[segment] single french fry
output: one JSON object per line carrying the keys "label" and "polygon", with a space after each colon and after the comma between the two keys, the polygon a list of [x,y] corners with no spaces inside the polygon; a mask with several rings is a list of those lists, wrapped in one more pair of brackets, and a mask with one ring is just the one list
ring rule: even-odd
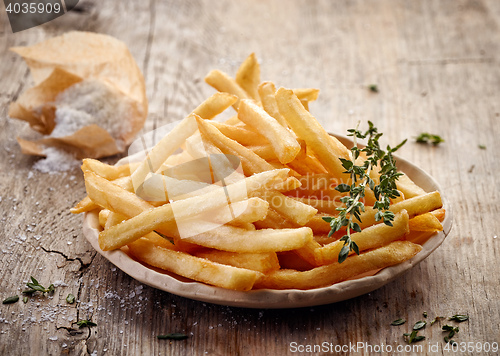
{"label": "single french fry", "polygon": [[278,107],[275,96],[276,89],[274,83],[270,82],[263,82],[259,85],[258,90],[259,96],[263,106],[264,110],[271,116],[281,125],[286,128],[288,128],[288,125],[285,119],[281,114]]}
{"label": "single french fry", "polygon": [[406,174],[402,174],[404,175],[399,176],[397,182],[396,180],[397,189],[402,192],[405,198],[406,199],[426,194],[425,190],[424,190],[413,182]]}
{"label": "single french fry", "polygon": [[296,95],[299,100],[309,102],[317,100],[320,90],[315,88],[295,88],[297,89],[293,89],[293,93]]}
{"label": "single french fry", "polygon": [[205,78],[205,82],[220,92],[224,92],[235,95],[238,99],[233,105],[233,109],[237,110],[240,100],[245,99],[251,99],[250,95],[231,77],[225,73],[219,70],[211,70]]}
{"label": "single french fry", "polygon": [[340,207],[343,204],[338,200],[333,200],[335,201],[324,199],[310,198],[292,197],[295,199],[303,203],[311,206],[318,210],[319,213],[323,213],[327,214],[326,216],[334,216],[338,215],[338,211],[336,209]]}
{"label": "single french fry", "polygon": [[209,122],[200,119],[198,122],[200,131],[202,135],[202,139],[205,141],[210,141],[224,153],[227,154],[234,155],[240,158],[243,170],[246,176],[253,174],[275,169],[270,164],[248,149],[237,142],[225,136]]}
{"label": "single french fry", "polygon": [[243,62],[240,66],[236,74],[235,78],[238,85],[251,97],[255,100],[259,100],[258,86],[261,81],[260,78],[260,67],[256,57],[254,53],[251,53]]}
{"label": "single french fry", "polygon": [[[395,213],[406,210],[410,218],[412,218],[417,215],[423,214],[442,207],[442,201],[439,191],[433,192],[403,200],[394,204],[390,205],[389,210]],[[370,206],[366,206],[365,211],[360,215],[361,219],[359,223],[360,227],[363,228],[378,223],[375,219],[375,215],[377,210]]]}
{"label": "single french fry", "polygon": [[[351,234],[351,240],[356,243],[360,251],[376,248],[386,245],[391,242],[402,238],[409,233],[409,218],[407,212],[403,210],[402,212],[397,213],[393,222],[393,226],[388,226],[384,224],[379,224],[367,227],[360,232],[358,232]],[[316,261],[318,265],[323,265],[338,261],[338,256],[344,245],[344,241],[338,240],[315,250]]]}
{"label": "single french fry", "polygon": [[90,159],[86,158],[88,159],[83,159],[82,167],[82,171],[91,171],[109,180],[113,180],[124,177],[130,176],[134,169],[137,168],[138,164],[127,164],[119,166],[115,166],[109,165],[94,159]]}
{"label": "single french fry", "polygon": [[439,231],[440,230],[437,230],[433,231],[410,231],[410,234],[405,238],[409,241],[416,244],[422,245],[426,243],[429,239],[436,235]]}
{"label": "single french fry", "polygon": [[246,200],[229,204],[229,209],[219,209],[214,212],[209,212],[210,216],[210,221],[217,223],[225,224],[225,223],[236,226],[240,226],[249,223],[265,219],[269,206],[269,202],[257,197],[253,197]]}
{"label": "single french fry", "polygon": [[285,164],[293,161],[300,151],[301,147],[297,140],[288,129],[279,124],[273,117],[269,115],[266,111],[250,100],[241,100],[238,110],[238,118],[242,121],[251,126],[256,130],[270,142],[276,155],[281,163]]}
{"label": "single french fry", "polygon": [[144,236],[143,238],[148,240],[155,245],[164,248],[172,250],[178,250],[178,247],[175,245],[170,241],[165,238],[154,232],[151,232]]}
{"label": "single french fry", "polygon": [[337,139],[329,135],[317,121],[302,105],[299,99],[294,95],[293,91],[281,88],[276,92],[276,97],[280,111],[287,121],[289,125],[298,137],[306,141],[307,146],[310,147],[326,170],[333,176],[347,180],[349,177],[341,163],[339,158],[348,159],[350,158],[349,150]]}
{"label": "single french fry", "polygon": [[236,103],[238,99],[236,96],[228,93],[221,92],[217,92],[208,98],[195,109],[194,109],[192,113],[197,115],[204,119],[210,120],[227,109],[229,107]]}
{"label": "single french fry", "polygon": [[445,217],[445,209],[441,208],[442,209],[437,209],[430,212],[441,222],[443,222],[443,221]]}
{"label": "single french fry", "polygon": [[316,266],[304,260],[297,254],[293,251],[285,251],[277,254],[279,262],[281,269],[291,269],[299,271],[304,271],[313,269]]}
{"label": "single french fry", "polygon": [[299,225],[291,221],[280,214],[275,210],[273,208],[269,208],[267,213],[266,218],[260,221],[256,221],[254,224],[257,229],[284,229],[295,228],[299,226]]}
{"label": "single french fry", "polygon": [[411,231],[442,231],[443,228],[439,220],[433,213],[429,212],[416,216],[409,221],[409,227]]}
{"label": "single french fry", "polygon": [[110,213],[107,218],[104,228],[105,229],[111,228],[110,227],[118,224],[127,219],[127,217],[121,214],[116,212],[110,211]]}
{"label": "single french fry", "polygon": [[263,253],[238,253],[215,250],[202,250],[193,254],[198,257],[207,259],[213,262],[256,271],[263,273],[268,273],[272,271],[280,269],[278,258],[275,252]]}
{"label": "single french fry", "polygon": [[251,145],[245,146],[252,151],[260,157],[267,161],[277,161],[278,159],[274,150],[270,144],[266,144],[264,145],[257,146],[253,145],[249,146]]}
{"label": "single french fry", "polygon": [[90,199],[96,204],[104,208],[121,214],[127,217],[131,217],[153,208],[150,204],[140,198],[135,194],[126,190],[119,186],[91,172],[88,172],[84,174],[87,193]]}
{"label": "single french fry", "polygon": [[70,209],[71,214],[79,214],[85,212],[91,211],[96,209],[100,207],[92,201],[88,196],[84,197],[80,202],[78,202],[76,206]]}
{"label": "single french fry", "polygon": [[385,246],[357,255],[350,256],[341,264],[335,262],[328,265],[317,267],[308,271],[299,271],[282,269],[267,274],[255,284],[254,288],[287,289],[307,289],[318,288],[334,284],[357,276],[370,271],[391,266],[401,263],[410,259],[421,251],[421,247],[408,241],[396,241]]}
{"label": "single french fry", "polygon": [[301,248],[294,250],[295,253],[310,264],[315,267],[319,266],[316,257],[317,252],[316,251],[322,247],[318,242],[313,239],[303,246]]}
{"label": "single french fry", "polygon": [[269,145],[269,142],[266,138],[256,131],[249,125],[241,126],[230,125],[226,123],[221,123],[214,121],[210,123],[217,128],[220,132],[229,138],[232,139],[245,146],[254,145]]}
{"label": "single french fry", "polygon": [[251,289],[256,280],[260,277],[260,273],[251,270],[215,263],[205,259],[196,257],[182,252],[164,248],[156,245],[147,239],[141,239],[129,244],[130,253],[137,258],[154,267],[160,268],[194,280],[228,289],[246,291]]}
{"label": "single french fry", "polygon": [[304,226],[317,212],[317,209],[310,206],[276,191],[257,191],[255,194],[269,202],[270,206],[281,215],[300,226]]}
{"label": "single french fry", "polygon": [[236,114],[225,121],[224,124],[231,125],[235,125],[235,126],[239,124],[243,124],[238,118]]}
{"label": "single french fry", "polygon": [[323,217],[329,217],[333,215],[334,216],[338,215],[338,212],[335,214],[319,213],[312,217],[305,225],[307,227],[311,228],[313,231],[315,235],[327,234],[329,233],[331,229],[330,224],[323,220]]}
{"label": "single french fry", "polygon": [[301,186],[301,182],[296,178],[292,176],[293,177],[288,177],[285,181],[281,182],[279,182],[270,189],[275,190],[281,192],[287,192],[298,188]]}
{"label": "single french fry", "polygon": [[99,225],[103,228],[105,227],[106,223],[111,212],[110,210],[106,209],[101,209],[99,212],[98,217],[99,221]]}

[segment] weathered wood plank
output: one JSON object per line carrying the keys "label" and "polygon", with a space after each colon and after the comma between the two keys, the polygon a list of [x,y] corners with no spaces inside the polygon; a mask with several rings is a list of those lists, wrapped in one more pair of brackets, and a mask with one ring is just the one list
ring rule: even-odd
{"label": "weathered wood plank", "polygon": [[[304,1],[233,2],[227,1],[154,1],[144,2],[130,1],[82,2],[83,11],[71,13],[48,24],[12,35],[2,7],[0,27],[0,151],[0,220],[0,299],[19,292],[31,274],[45,284],[59,280],[67,284],[58,287],[53,297],[35,297],[27,303],[0,306],[0,354],[88,354],[233,355],[291,354],[290,343],[346,345],[359,342],[375,345],[404,345],[402,334],[427,311],[430,319],[437,315],[470,314],[470,322],[462,324],[456,341],[500,342],[499,269],[499,203],[498,182],[500,153],[497,136],[500,132],[499,2],[493,1],[354,1],[350,2]],[[333,305],[289,310],[249,310],[201,303],[162,292],[136,282],[94,252],[81,233],[81,217],[69,215],[68,209],[84,195],[83,179],[78,171],[51,175],[31,171],[35,158],[23,156],[14,140],[25,125],[7,118],[7,107],[31,82],[25,64],[6,48],[35,42],[76,28],[110,34],[126,42],[145,75],[151,114],[148,127],[180,119],[213,91],[202,81],[205,74],[215,67],[234,75],[241,60],[254,51],[262,63],[262,78],[287,87],[320,87],[320,99],[310,109],[329,131],[341,133],[360,121],[372,120],[385,135],[384,142],[393,144],[424,131],[441,134],[447,142],[438,147],[407,143],[399,154],[432,174],[442,186],[453,208],[454,228],[444,244],[424,262],[394,282],[367,295]],[[421,343],[425,351],[432,343],[444,348],[443,334],[436,325],[421,332],[427,339]],[[74,336],[67,332],[74,321],[89,317],[99,325]],[[157,341],[156,335],[169,332],[184,332],[191,336],[184,342]],[[391,321],[403,316],[409,322],[402,327],[389,327]],[[69,292],[77,296],[78,302],[70,306],[64,301]],[[374,82],[381,91],[376,95],[366,89]]]}

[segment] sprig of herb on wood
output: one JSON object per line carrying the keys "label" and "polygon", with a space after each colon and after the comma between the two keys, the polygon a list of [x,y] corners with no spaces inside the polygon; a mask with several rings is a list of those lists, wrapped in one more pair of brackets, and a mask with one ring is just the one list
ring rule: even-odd
{"label": "sprig of herb on wood", "polygon": [[80,320],[76,323],[79,327],[80,328],[87,327],[91,328],[90,327],[96,326],[98,325],[90,320],[85,319],[84,320]]}
{"label": "sprig of herb on wood", "polygon": [[188,335],[181,333],[168,333],[170,334],[157,335],[157,339],[161,339],[178,340],[183,340],[188,338]]}
{"label": "sprig of herb on wood", "polygon": [[[350,159],[339,158],[351,179],[351,184],[339,184],[335,189],[342,193],[350,193],[339,200],[346,206],[335,209],[340,212],[337,217],[324,217],[323,219],[330,224],[331,230],[329,236],[345,227],[347,232],[340,240],[344,242],[337,261],[342,264],[352,250],[359,255],[359,249],[355,242],[351,240],[351,232],[361,232],[361,226],[357,223],[361,221],[361,213],[366,210],[362,201],[365,196],[365,191],[367,186],[373,191],[377,201],[374,204],[374,208],[378,210],[375,216],[376,221],[382,220],[387,225],[392,226],[395,217],[394,213],[388,210],[391,200],[400,196],[396,186],[396,181],[401,174],[397,170],[393,153],[406,143],[406,139],[392,149],[389,145],[384,151],[380,146],[379,139],[383,134],[379,132],[372,122],[368,121],[369,127],[366,133],[358,130],[359,125],[354,129],[348,129],[348,136],[353,137],[353,146],[350,151]],[[376,186],[374,181],[370,176],[370,171],[379,165],[380,182]],[[360,149],[357,145],[357,139],[364,139],[368,138],[367,146]],[[362,165],[357,165],[357,160],[361,153],[367,155]]]}
{"label": "sprig of herb on wood", "polygon": [[415,139],[417,143],[432,143],[433,145],[437,145],[445,141],[443,138],[438,135],[434,134],[426,133],[421,133],[420,135],[415,138],[417,139]]}
{"label": "sprig of herb on wood", "polygon": [[31,276],[30,278],[32,282],[28,282],[26,285],[29,289],[23,291],[22,293],[30,295],[34,294],[36,292],[49,293],[54,291],[55,289],[54,285],[52,284],[47,288],[46,288],[39,284],[39,283],[35,278]]}

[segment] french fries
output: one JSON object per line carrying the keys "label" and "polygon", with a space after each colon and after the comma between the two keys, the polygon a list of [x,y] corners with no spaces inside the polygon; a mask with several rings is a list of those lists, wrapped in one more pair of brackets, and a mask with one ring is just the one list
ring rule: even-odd
{"label": "french fries", "polygon": [[[332,234],[330,224],[323,219],[337,216],[342,198],[348,195],[335,189],[339,184],[353,184],[340,159],[350,160],[350,150],[337,139],[328,134],[309,111],[309,103],[317,99],[319,90],[314,88],[296,89],[277,88],[271,81],[261,82],[259,63],[252,53],[239,68],[234,78],[218,70],[212,70],[204,80],[218,91],[202,103],[151,148],[144,144],[144,158],[139,162],[117,167],[94,160],[84,160],[82,167],[88,195],[70,211],[76,213],[95,211],[99,216],[99,246],[103,251],[121,249],[141,263],[190,279],[213,286],[240,291],[256,289],[314,289],[376,273],[381,269],[409,260],[422,249],[421,245],[441,230],[445,212],[439,192],[426,192],[405,174],[396,183],[401,196],[393,201],[389,209],[395,216],[391,227],[376,219],[375,194],[368,188],[362,201],[366,208],[360,214],[359,229],[347,233],[345,225]],[[238,112],[224,123],[211,120],[231,106]],[[345,245],[346,233],[359,251],[348,251],[339,262],[339,254]],[[376,182],[380,181],[380,173],[374,170],[369,175]],[[367,157],[362,152],[359,165]]]}

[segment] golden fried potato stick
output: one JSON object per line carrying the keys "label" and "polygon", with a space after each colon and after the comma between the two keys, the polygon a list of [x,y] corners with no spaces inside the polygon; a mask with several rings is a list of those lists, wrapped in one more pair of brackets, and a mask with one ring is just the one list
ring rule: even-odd
{"label": "golden fried potato stick", "polygon": [[276,92],[276,98],[280,112],[285,118],[292,129],[298,137],[306,141],[307,147],[312,149],[318,159],[327,171],[335,177],[342,178],[348,181],[349,175],[345,173],[345,170],[339,158],[350,159],[350,152],[339,140],[329,135],[314,117],[304,108],[299,100],[292,90],[281,88]]}
{"label": "golden fried potato stick", "polygon": [[234,105],[237,102],[238,98],[237,96],[227,93],[221,92],[217,92],[208,98],[195,109],[191,112],[197,115],[204,119],[210,120],[224,111],[230,106]]}
{"label": "golden fried potato stick", "polygon": [[261,81],[260,78],[260,67],[256,57],[254,53],[251,53],[243,62],[240,66],[236,74],[236,81],[239,86],[251,97],[255,100],[259,100],[258,86]]}
{"label": "golden fried potato stick", "polygon": [[406,199],[426,194],[425,190],[424,190],[413,182],[406,174],[402,174],[404,175],[399,176],[397,182],[396,180],[397,189],[401,192],[402,192],[405,199]]}
{"label": "golden fried potato stick", "polygon": [[287,219],[300,226],[304,226],[317,212],[317,210],[311,206],[289,197],[277,191],[270,190],[266,191],[258,191],[254,193],[256,195],[267,201],[274,210]]}
{"label": "golden fried potato stick", "polygon": [[[376,248],[386,245],[391,242],[402,238],[409,233],[409,218],[407,212],[404,210],[398,213],[397,213],[393,222],[393,226],[388,226],[384,224],[379,224],[364,228],[362,231],[351,234],[351,240],[357,244],[360,251]],[[344,245],[344,241],[338,240],[315,250],[315,260],[318,265],[323,265],[338,261],[339,254]],[[354,253],[352,250],[350,254]]]}
{"label": "golden fried potato stick", "polygon": [[308,271],[300,271],[283,269],[267,274],[255,284],[254,288],[287,289],[309,289],[318,288],[331,285],[357,276],[370,271],[376,270],[398,264],[408,260],[415,256],[422,249],[419,245],[406,241],[396,241],[385,246],[357,255],[350,256],[341,264],[335,262],[328,265],[318,267]]}
{"label": "golden fried potato stick", "polygon": [[246,176],[253,174],[275,169],[274,167],[247,148],[235,141],[225,136],[210,122],[199,119],[197,121],[204,141],[210,141],[224,153],[236,156],[240,158],[243,170]]}
{"label": "golden fried potato stick", "polygon": [[213,262],[256,271],[263,273],[268,273],[272,271],[280,269],[279,261],[275,252],[263,253],[238,253],[215,250],[202,250],[194,253],[195,256],[207,259]]}
{"label": "golden fried potato stick", "polygon": [[263,82],[258,86],[258,91],[264,110],[271,116],[281,125],[286,128],[288,128],[288,124],[285,119],[281,114],[278,107],[275,95],[276,89],[274,83],[267,81],[268,82]]}
{"label": "golden fried potato stick", "polygon": [[220,92],[224,92],[235,95],[239,99],[232,105],[235,110],[238,110],[239,101],[243,99],[251,99],[251,96],[231,77],[225,73],[219,70],[213,70],[209,72],[205,78],[205,82]]}
{"label": "golden fried potato stick", "polygon": [[320,90],[315,88],[295,88],[297,89],[293,89],[293,93],[297,96],[298,99],[302,101],[309,102],[317,100]]}
{"label": "golden fried potato stick", "polygon": [[409,220],[409,227],[411,231],[430,231],[434,232],[444,230],[438,218],[431,212],[415,216],[415,217]]}
{"label": "golden fried potato stick", "polygon": [[[428,193],[403,200],[394,204],[390,205],[389,210],[395,213],[406,210],[410,218],[412,218],[416,216],[442,207],[442,202],[440,193],[437,191]],[[367,205],[364,212],[360,214],[361,222],[358,222],[361,228],[363,228],[377,223],[381,223],[383,221],[375,222],[375,215],[377,210]]]}
{"label": "golden fried potato stick", "polygon": [[[269,206],[268,202],[258,197],[253,197],[246,200],[232,203],[230,212],[229,209],[222,209],[212,214],[211,212],[210,221],[217,222],[223,224],[229,224],[242,227],[246,224],[265,219]],[[239,213],[236,217],[232,217],[230,213]]]}
{"label": "golden fried potato stick", "polygon": [[133,171],[138,167],[139,163],[126,164],[119,166],[114,166],[106,164],[95,159],[90,159],[86,158],[88,159],[83,159],[82,166],[82,171],[92,171],[100,176],[109,180],[113,180],[125,177],[130,176]]}
{"label": "golden fried potato stick", "polygon": [[267,144],[263,145],[258,145],[260,146],[252,145],[248,145],[245,147],[249,149],[252,151],[260,157],[267,161],[278,161],[278,158],[274,150],[270,144]]}
{"label": "golden fried potato stick", "polygon": [[297,200],[303,203],[311,206],[318,210],[319,213],[323,213],[328,214],[323,216],[337,216],[339,211],[335,210],[343,204],[338,200],[329,200],[325,199],[309,198],[293,197],[293,199]]}
{"label": "golden fried potato stick", "polygon": [[99,224],[103,229],[105,226],[109,216],[112,212],[110,210],[106,209],[101,209],[99,212],[98,216]]}
{"label": "golden fried potato stick", "polygon": [[250,290],[255,282],[262,275],[258,272],[212,262],[206,259],[193,256],[186,253],[165,248],[156,245],[147,239],[142,238],[128,245],[130,253],[138,259],[152,266],[172,272],[184,277],[208,284],[224,288],[243,291]]}
{"label": "golden fried potato stick", "polygon": [[84,212],[88,212],[97,209],[99,206],[92,202],[90,198],[87,196],[84,198],[79,202],[78,202],[76,206],[70,209],[71,214],[79,214]]}
{"label": "golden fried potato stick", "polygon": [[214,121],[210,123],[217,128],[221,133],[245,146],[254,145],[269,145],[269,141],[249,125],[241,126],[230,125],[225,123],[221,123]]}
{"label": "golden fried potato stick", "polygon": [[252,127],[269,141],[280,162],[283,164],[289,163],[295,159],[301,150],[301,146],[295,137],[289,130],[278,123],[278,121],[271,116],[254,102],[250,100],[241,100],[238,109],[238,118],[243,122]]}

